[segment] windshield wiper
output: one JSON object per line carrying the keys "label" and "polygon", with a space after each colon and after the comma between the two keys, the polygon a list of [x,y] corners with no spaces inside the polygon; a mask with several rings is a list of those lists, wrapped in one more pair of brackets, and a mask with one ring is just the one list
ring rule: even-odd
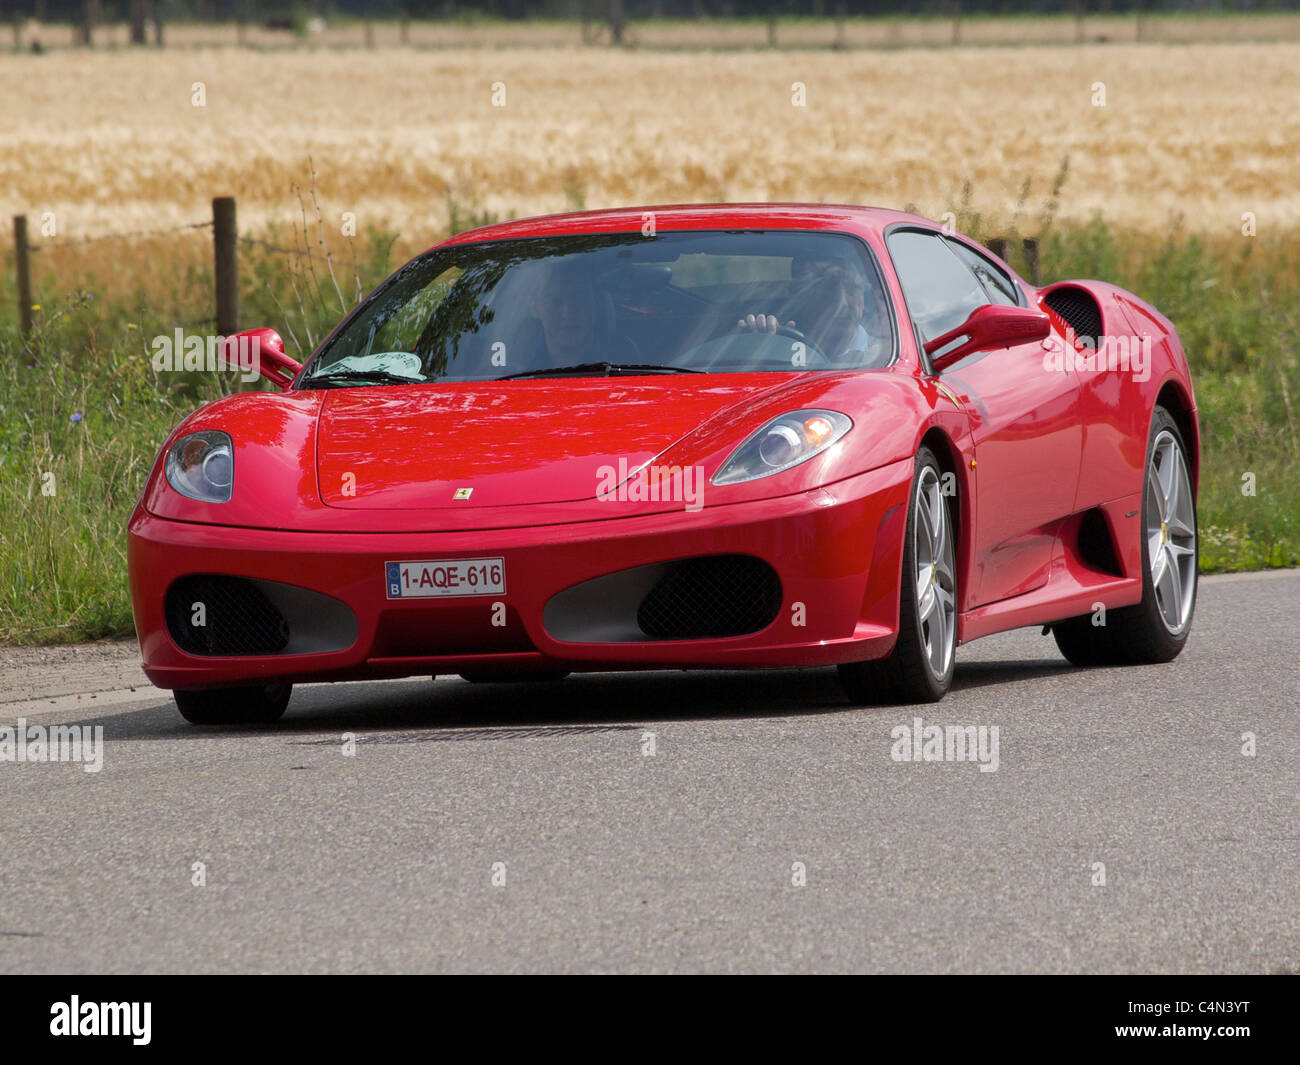
{"label": "windshield wiper", "polygon": [[424,383],[423,378],[413,378],[381,370],[339,370],[324,372],[312,375],[301,382],[301,388],[319,384],[328,387],[336,384],[344,386],[351,384],[409,384]]}
{"label": "windshield wiper", "polygon": [[612,376],[624,373],[700,373],[705,371],[692,368],[654,364],[624,364],[604,361],[557,367],[549,367],[510,374],[494,379],[500,381],[532,377],[573,375],[600,372],[602,376]]}

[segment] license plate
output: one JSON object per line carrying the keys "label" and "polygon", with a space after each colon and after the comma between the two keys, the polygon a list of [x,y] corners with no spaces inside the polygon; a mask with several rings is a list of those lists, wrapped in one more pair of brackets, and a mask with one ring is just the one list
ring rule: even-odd
{"label": "license plate", "polygon": [[397,561],[385,563],[387,599],[494,595],[505,594],[504,558],[497,558],[447,559],[424,561]]}

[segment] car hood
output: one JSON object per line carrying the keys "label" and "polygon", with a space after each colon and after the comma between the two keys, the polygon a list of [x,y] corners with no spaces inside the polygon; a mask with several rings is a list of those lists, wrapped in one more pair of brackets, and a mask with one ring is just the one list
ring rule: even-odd
{"label": "car hood", "polygon": [[740,374],[734,375],[577,378],[339,389],[328,392],[318,419],[317,470],[321,500],[330,507],[365,510],[466,509],[591,500],[613,472],[620,480],[711,420],[791,381],[786,375]]}

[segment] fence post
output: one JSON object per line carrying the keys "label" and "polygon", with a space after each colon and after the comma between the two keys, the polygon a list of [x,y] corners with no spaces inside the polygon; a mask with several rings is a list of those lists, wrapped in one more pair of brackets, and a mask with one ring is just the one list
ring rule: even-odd
{"label": "fence post", "polygon": [[1037,287],[1042,285],[1040,262],[1040,251],[1038,238],[1026,237],[1022,243],[1027,267],[1030,279],[1033,285]]}
{"label": "fence post", "polygon": [[89,48],[93,48],[95,31],[100,21],[100,5],[99,0],[85,0],[83,8],[82,21],[82,35],[84,39],[84,44]]}
{"label": "fence post", "polygon": [[992,237],[987,240],[986,245],[990,251],[999,258],[1006,262],[1006,239],[1003,237]]}
{"label": "fence post", "polygon": [[625,0],[609,0],[607,13],[610,32],[610,44],[621,46],[624,41],[624,33],[627,22]]}
{"label": "fence post", "polygon": [[231,336],[239,331],[236,201],[234,197],[218,197],[213,200],[214,269],[216,311],[216,333],[221,336]]}
{"label": "fence post", "polygon": [[147,0],[130,0],[129,7],[130,41],[131,45],[143,45],[147,44],[146,33]]}
{"label": "fence post", "polygon": [[29,338],[34,328],[33,305],[30,271],[30,247],[28,239],[27,219],[26,215],[15,215],[13,219],[17,289],[21,335],[25,339]]}

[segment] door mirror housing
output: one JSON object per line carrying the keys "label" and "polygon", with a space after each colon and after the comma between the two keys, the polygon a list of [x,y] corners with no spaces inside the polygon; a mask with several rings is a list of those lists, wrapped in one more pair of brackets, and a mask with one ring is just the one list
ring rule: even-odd
{"label": "door mirror housing", "polygon": [[224,338],[223,346],[227,363],[230,367],[254,371],[280,389],[286,389],[302,368],[301,364],[286,354],[283,340],[278,332],[270,328],[257,328],[238,333]]}
{"label": "door mirror housing", "polygon": [[[1050,334],[1050,320],[1047,314],[1036,309],[1014,306],[987,304],[975,309],[963,324],[924,344],[926,354],[932,356],[932,367],[937,374],[969,354],[1043,340]],[[955,348],[937,356],[933,355],[961,337],[967,339]]]}

